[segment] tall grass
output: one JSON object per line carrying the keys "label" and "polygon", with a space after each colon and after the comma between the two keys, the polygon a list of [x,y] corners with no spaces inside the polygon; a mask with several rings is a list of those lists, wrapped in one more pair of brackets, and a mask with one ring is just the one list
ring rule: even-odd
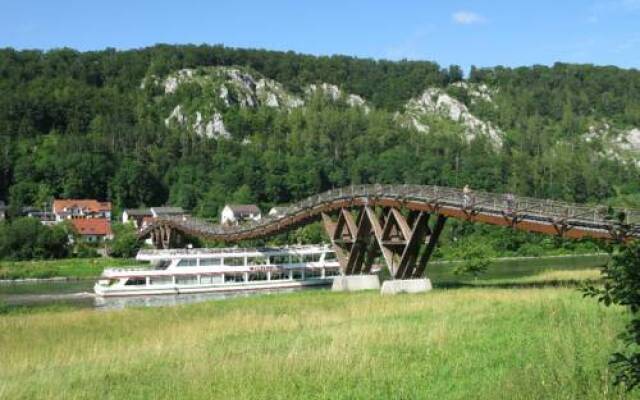
{"label": "tall grass", "polygon": [[524,289],[473,289],[437,290],[425,294],[382,297],[376,292],[343,294],[320,291],[254,297],[158,309],[129,309],[112,313],[89,310],[0,315],[0,398],[212,399],[369,398],[486,399],[582,399],[623,398],[623,394],[611,386],[607,364],[609,354],[618,346],[616,337],[627,317],[621,308],[606,308],[568,288]]}
{"label": "tall grass", "polygon": [[50,260],[16,261],[0,261],[0,279],[46,278],[57,277],[80,278],[78,279],[98,277],[102,272],[104,268],[110,267],[127,266],[139,264],[135,259],[95,258],[68,258],[70,259]]}

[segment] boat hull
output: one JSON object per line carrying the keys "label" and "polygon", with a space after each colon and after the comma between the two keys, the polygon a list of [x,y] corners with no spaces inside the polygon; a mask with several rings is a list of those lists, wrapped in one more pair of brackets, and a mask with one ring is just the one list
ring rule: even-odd
{"label": "boat hull", "polygon": [[193,285],[169,285],[147,286],[131,288],[123,287],[102,287],[97,284],[94,287],[94,291],[97,296],[106,297],[140,296],[151,295],[173,295],[203,293],[228,292],[255,291],[277,289],[301,288],[315,286],[330,286],[334,280],[332,278],[324,278],[304,280],[299,281],[291,280],[256,282],[228,283],[212,284],[205,285],[201,284]]}

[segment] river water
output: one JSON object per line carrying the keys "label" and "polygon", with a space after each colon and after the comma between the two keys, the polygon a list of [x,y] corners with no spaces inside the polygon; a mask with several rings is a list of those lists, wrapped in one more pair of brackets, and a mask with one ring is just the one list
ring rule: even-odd
{"label": "river water", "polygon": [[34,282],[0,283],[0,302],[9,307],[34,307],[58,304],[80,308],[94,308],[102,310],[119,309],[127,307],[146,307],[169,306],[241,297],[307,290],[320,290],[318,289],[284,289],[257,291],[246,291],[219,293],[208,293],[169,295],[151,295],[103,298],[95,296],[93,292],[94,281],[87,280],[79,281],[42,281]]}

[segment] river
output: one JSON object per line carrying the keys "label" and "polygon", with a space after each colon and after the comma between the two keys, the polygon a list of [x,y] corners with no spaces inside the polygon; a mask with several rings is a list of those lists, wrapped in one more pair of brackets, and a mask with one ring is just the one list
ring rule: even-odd
{"label": "river", "polygon": [[318,289],[283,289],[259,291],[248,291],[220,293],[208,293],[169,295],[154,295],[119,297],[104,298],[95,296],[93,292],[94,280],[79,280],[77,281],[47,281],[8,283],[0,283],[0,303],[4,304],[9,307],[35,307],[59,304],[79,308],[92,308],[103,310],[122,309],[126,307],[147,307],[170,306],[208,301],[221,300],[232,298],[288,292],[299,290],[320,290]]}

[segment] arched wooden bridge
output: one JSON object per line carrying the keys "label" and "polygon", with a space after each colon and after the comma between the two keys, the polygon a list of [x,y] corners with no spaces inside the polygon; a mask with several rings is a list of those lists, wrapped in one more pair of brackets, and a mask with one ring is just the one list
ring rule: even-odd
{"label": "arched wooden bridge", "polygon": [[293,229],[317,220],[322,220],[340,262],[344,275],[369,273],[374,260],[381,255],[393,277],[400,279],[421,277],[434,250],[447,218],[453,218],[509,227],[526,231],[577,239],[587,237],[600,239],[621,240],[640,237],[640,210],[613,210],[605,206],[593,206],[483,192],[471,192],[445,187],[414,185],[362,185],[331,190],[289,206],[282,215],[238,226],[222,226],[194,218],[173,218],[159,219],[139,233],[140,238],[151,237],[157,248],[182,247],[185,235],[226,242],[235,242],[266,237]]}

